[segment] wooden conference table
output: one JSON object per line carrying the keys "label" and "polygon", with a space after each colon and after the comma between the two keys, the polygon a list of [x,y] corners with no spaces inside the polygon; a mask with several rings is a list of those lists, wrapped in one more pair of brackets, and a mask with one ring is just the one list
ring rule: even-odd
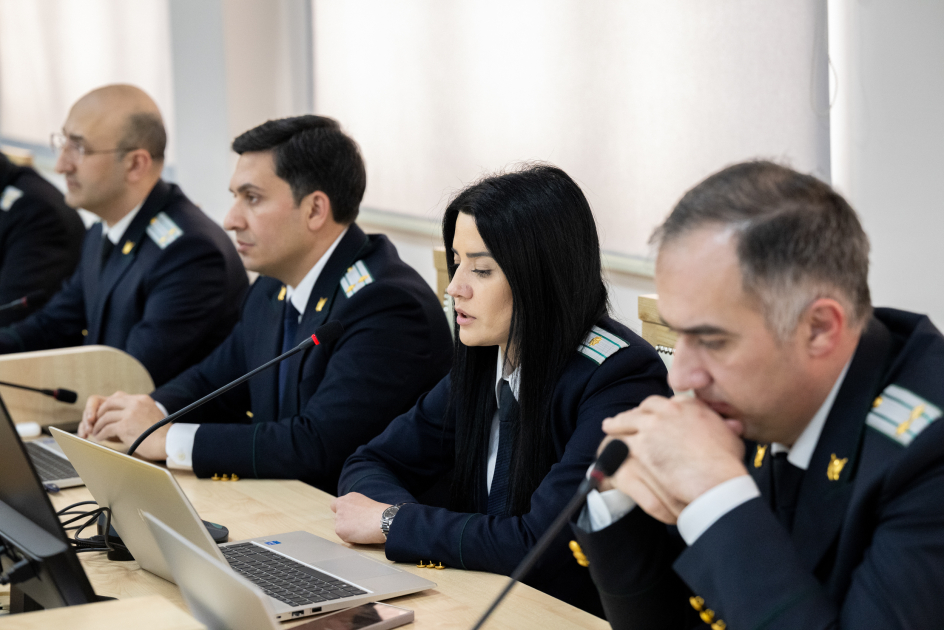
{"label": "wooden conference table", "polygon": [[[175,472],[178,481],[203,519],[223,524],[229,528],[231,541],[276,533],[303,530],[340,543],[334,531],[334,519],[329,507],[332,496],[299,481],[263,480],[215,481],[197,478],[190,472]],[[203,627],[179,611],[186,609],[178,587],[139,568],[135,562],[111,562],[101,553],[82,553],[80,559],[97,593],[117,598],[121,601],[13,616],[0,616],[0,629],[61,627],[57,622],[68,620],[62,627],[104,629],[133,627],[137,630],[167,628],[189,630]],[[404,568],[438,583],[438,588],[388,601],[415,611],[414,627],[420,629],[470,628],[508,579],[504,576],[453,569],[435,570],[400,564]],[[606,622],[525,585],[518,584],[486,625],[488,629],[610,628]],[[91,497],[84,487],[64,490],[51,497],[56,510]],[[387,563],[381,546],[356,546],[359,552]]]}

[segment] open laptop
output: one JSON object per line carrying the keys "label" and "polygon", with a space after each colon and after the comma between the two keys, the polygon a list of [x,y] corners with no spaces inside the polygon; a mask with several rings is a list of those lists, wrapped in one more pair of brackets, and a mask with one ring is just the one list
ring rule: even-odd
{"label": "open laptop", "polygon": [[83,483],[77,472],[56,442],[51,436],[22,442],[43,484],[53,484],[59,488],[65,488],[82,485]]}
{"label": "open laptop", "polygon": [[[193,616],[211,630],[278,630],[269,598],[257,587],[226,565],[213,558],[149,513],[145,513],[144,517],[167,562]],[[368,621],[378,624],[370,626],[372,630],[391,628],[413,621],[413,612],[405,609],[376,604],[367,609],[351,609],[361,623]],[[296,626],[294,630],[302,630],[310,626],[337,628],[348,627],[339,618],[336,623],[326,623],[326,617],[319,617],[315,620]]]}
{"label": "open laptop", "polygon": [[97,504],[111,508],[113,525],[142,568],[172,582],[175,578],[144,518],[145,511],[151,513],[195,546],[220,562],[224,562],[261,589],[268,597],[276,619],[282,620],[349,607],[432,588],[437,584],[396,567],[370,559],[348,548],[305,532],[290,532],[217,546],[171,473],[166,469],[120,453],[53,428],[53,435],[79,473]]}

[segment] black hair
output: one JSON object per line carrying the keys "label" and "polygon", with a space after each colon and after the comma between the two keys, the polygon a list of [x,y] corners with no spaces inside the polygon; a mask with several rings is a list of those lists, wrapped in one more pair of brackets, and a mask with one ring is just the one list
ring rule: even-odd
{"label": "black hair", "polygon": [[[530,512],[530,497],[557,459],[549,419],[554,389],[568,361],[572,360],[586,334],[607,312],[607,291],[603,280],[598,234],[590,206],[578,185],[564,171],[549,165],[531,165],[514,172],[487,177],[461,191],[448,206],[443,217],[443,240],[448,253],[452,249],[458,213],[472,216],[481,238],[508,281],[512,296],[512,315],[508,344],[520,369],[519,392],[520,420],[510,465],[508,513],[518,515]],[[456,421],[456,461],[451,494],[452,509],[474,511],[474,494],[485,464],[490,430],[495,409],[495,378],[497,347],[467,347],[457,337],[454,367],[451,373],[451,409]]]}
{"label": "black hair", "polygon": [[663,248],[682,236],[700,228],[714,226],[732,229],[736,239],[738,259],[745,293],[759,299],[768,327],[784,340],[793,332],[807,306],[818,297],[834,297],[850,308],[850,322],[863,325],[872,313],[868,282],[869,242],[855,212],[843,197],[822,181],[773,162],[759,160],[732,165],[712,175],[687,192],[651,238],[651,242]]}
{"label": "black hair", "polygon": [[366,186],[366,169],[357,144],[341,130],[340,126],[334,119],[313,115],[305,115],[268,121],[243,133],[233,141],[232,149],[237,153],[273,151],[276,175],[289,183],[296,206],[305,196],[320,190],[330,199],[333,217],[336,222],[346,225],[356,220]]}

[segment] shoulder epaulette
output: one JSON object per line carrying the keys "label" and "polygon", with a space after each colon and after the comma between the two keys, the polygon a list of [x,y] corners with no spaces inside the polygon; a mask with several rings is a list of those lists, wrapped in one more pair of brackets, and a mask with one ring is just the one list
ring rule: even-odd
{"label": "shoulder epaulette", "polygon": [[12,206],[23,194],[22,190],[13,186],[7,186],[4,190],[2,196],[0,199],[0,210],[4,211],[8,211]]}
{"label": "shoulder epaulette", "polygon": [[165,248],[183,235],[183,231],[165,212],[161,212],[151,219],[146,231],[148,235],[161,249]]}
{"label": "shoulder epaulette", "polygon": [[346,297],[350,297],[365,286],[373,282],[373,278],[363,261],[357,261],[353,266],[349,267],[347,271],[340,281],[340,285]]}
{"label": "shoulder epaulette", "polygon": [[596,326],[594,326],[580,345],[578,351],[582,354],[598,364],[602,364],[606,359],[619,350],[628,346],[628,342],[617,336]]}
{"label": "shoulder epaulette", "polygon": [[925,429],[942,415],[941,409],[906,389],[897,385],[890,385],[873,401],[873,407],[866,420],[867,425],[906,447]]}

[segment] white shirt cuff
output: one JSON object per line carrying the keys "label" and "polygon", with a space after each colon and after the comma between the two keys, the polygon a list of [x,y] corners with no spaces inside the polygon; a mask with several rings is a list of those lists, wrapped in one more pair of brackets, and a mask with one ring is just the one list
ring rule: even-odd
{"label": "white shirt cuff", "polygon": [[748,475],[743,475],[724,482],[703,493],[682,510],[677,520],[677,528],[684,541],[690,546],[711,526],[723,516],[745,502],[759,496],[760,492],[752,477]]}
{"label": "white shirt cuff", "polygon": [[192,424],[182,423],[180,424],[172,424],[167,434],[165,447],[167,456],[166,464],[169,469],[193,470],[192,457],[195,435],[200,426],[199,424]]}
{"label": "white shirt cuff", "polygon": [[593,489],[587,496],[586,507],[578,521],[578,526],[587,531],[594,532],[604,529],[620,519],[636,507],[635,501],[617,489],[612,489],[602,492]]}

